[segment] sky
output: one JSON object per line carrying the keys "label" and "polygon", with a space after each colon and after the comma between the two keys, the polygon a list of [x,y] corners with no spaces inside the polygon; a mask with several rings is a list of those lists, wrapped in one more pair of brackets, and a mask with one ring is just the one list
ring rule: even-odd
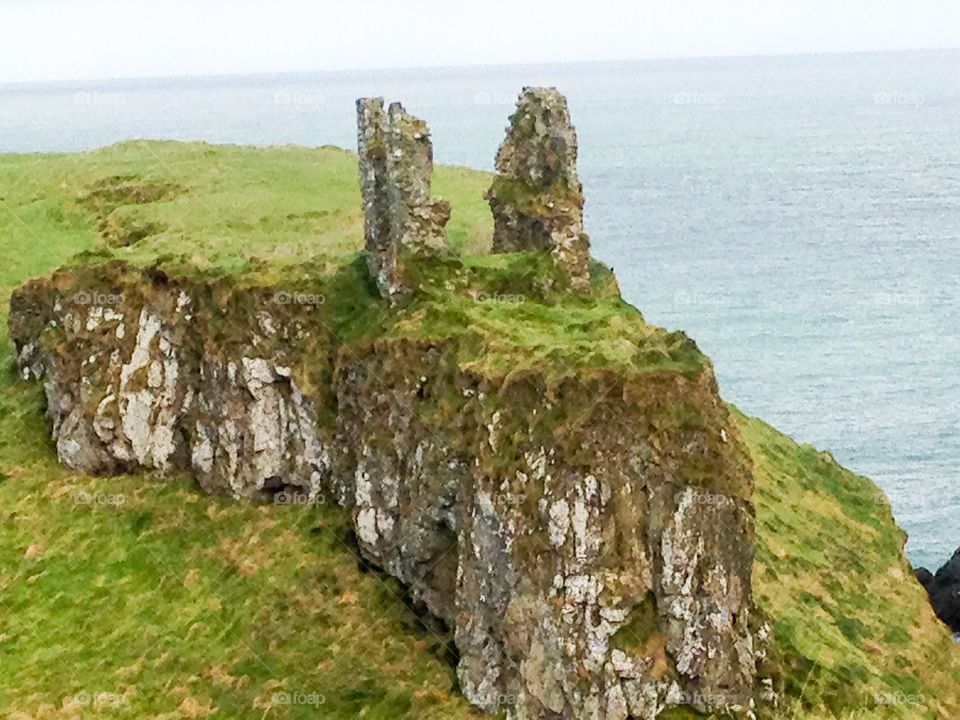
{"label": "sky", "polygon": [[457,65],[941,48],[960,48],[960,2],[953,0],[635,0],[488,0],[460,3],[453,0],[354,0],[347,2],[284,0],[253,2],[246,0],[0,0],[0,82],[14,82]]}

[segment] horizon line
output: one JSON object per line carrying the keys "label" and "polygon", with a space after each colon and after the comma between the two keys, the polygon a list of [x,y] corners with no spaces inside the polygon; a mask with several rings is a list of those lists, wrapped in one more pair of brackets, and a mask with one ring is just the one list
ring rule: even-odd
{"label": "horizon line", "polygon": [[205,79],[229,79],[282,76],[390,72],[453,69],[564,66],[679,61],[741,60],[752,59],[857,55],[897,54],[933,52],[960,52],[960,47],[925,47],[863,50],[756,53],[737,53],[713,55],[687,56],[630,57],[582,60],[550,60],[523,62],[501,62],[457,64],[416,65],[392,67],[358,67],[331,69],[310,69],[288,70],[189,73],[172,75],[150,75],[31,80],[0,80],[0,88],[66,85],[82,83],[103,83],[149,81],[171,81]]}

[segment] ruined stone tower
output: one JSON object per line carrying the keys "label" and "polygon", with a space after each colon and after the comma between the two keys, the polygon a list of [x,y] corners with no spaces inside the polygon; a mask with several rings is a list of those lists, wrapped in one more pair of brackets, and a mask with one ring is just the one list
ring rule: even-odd
{"label": "ruined stone tower", "polygon": [[362,98],[357,101],[359,166],[365,219],[365,248],[369,270],[376,280],[382,295],[395,301],[410,289],[405,282],[404,263],[413,256],[442,252],[447,247],[445,227],[450,215],[450,205],[444,200],[431,197],[432,147],[426,122],[408,114],[399,102],[391,104],[385,113],[383,98]]}
{"label": "ruined stone tower", "polygon": [[589,239],[583,229],[583,193],[577,174],[577,135],[571,123],[566,100],[555,88],[527,87],[522,92],[496,159],[497,174],[487,195],[494,218],[493,252],[513,252],[533,250],[549,251],[573,288],[581,291],[589,288]]}

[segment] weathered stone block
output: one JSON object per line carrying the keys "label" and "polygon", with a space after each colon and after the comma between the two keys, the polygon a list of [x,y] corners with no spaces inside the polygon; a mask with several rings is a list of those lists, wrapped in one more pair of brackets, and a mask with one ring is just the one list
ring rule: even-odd
{"label": "weathered stone block", "polygon": [[365,252],[369,270],[380,288],[389,292],[395,281],[395,254],[391,239],[390,219],[387,210],[387,181],[386,117],[382,98],[362,98],[357,101],[359,173],[364,213]]}

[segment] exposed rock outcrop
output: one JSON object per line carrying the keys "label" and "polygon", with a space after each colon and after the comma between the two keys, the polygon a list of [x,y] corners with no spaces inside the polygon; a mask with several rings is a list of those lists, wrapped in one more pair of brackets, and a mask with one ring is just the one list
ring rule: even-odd
{"label": "exposed rock outcrop", "polygon": [[[507,709],[517,718],[655,718],[666,706],[687,705],[702,710],[734,710],[751,704],[756,658],[750,626],[753,527],[750,466],[707,364],[701,372],[571,370],[552,380],[548,368],[511,375],[490,374],[462,361],[459,343],[394,333],[343,343],[328,328],[334,324],[327,306],[277,302],[278,289],[181,278],[114,265],[63,271],[25,286],[13,298],[10,325],[23,375],[43,378],[58,455],[67,466],[89,473],[111,473],[145,468],[192,471],[205,489],[239,497],[266,497],[292,486],[311,497],[330,497],[351,509],[362,554],[407,585],[412,596],[453,629],[460,658],[458,674],[463,692],[478,708]],[[75,300],[80,297],[115,299],[109,306]]]}
{"label": "exposed rock outcrop", "polygon": [[[72,469],[97,475],[144,468],[162,471],[191,470],[206,491],[229,493],[236,497],[259,497],[282,488],[286,478],[316,497],[329,470],[329,450],[316,429],[316,411],[290,372],[291,357],[303,362],[309,352],[314,374],[324,372],[328,334],[312,306],[277,302],[275,290],[261,288],[239,293],[201,283],[161,281],[114,263],[92,270],[56,274],[49,283],[27,284],[11,301],[11,333],[14,338],[32,337],[31,341],[17,341],[19,363],[24,377],[42,377],[48,401],[47,413],[60,462]],[[63,345],[52,349],[40,341],[43,334],[55,335]],[[65,294],[57,290],[68,283],[76,290]],[[263,308],[251,314],[251,303]]]}
{"label": "exposed rock outcrop", "polygon": [[555,88],[529,87],[523,90],[496,159],[497,175],[487,195],[494,218],[493,248],[495,252],[538,250],[551,252],[559,268],[563,270],[573,288],[582,291],[589,288],[589,239],[583,228],[583,211],[584,199],[577,173],[577,135],[571,123],[566,100]]}
{"label": "exposed rock outcrop", "polygon": [[382,98],[365,98],[357,100],[359,166],[365,218],[365,247],[370,271],[384,297],[398,300],[409,290],[404,265],[409,258],[440,252],[446,248],[445,226],[450,217],[450,205],[444,200],[431,197],[430,185],[433,163],[430,136],[425,122],[408,114],[399,103],[392,103],[385,114]]}
{"label": "exposed rock outcrop", "polygon": [[[455,629],[461,689],[474,705],[490,711],[506,706],[525,718],[652,718],[670,704],[690,704],[702,710],[750,706],[755,656],[749,625],[753,525],[749,501],[750,471],[708,376],[690,380],[654,376],[638,383],[614,376],[584,374],[552,386],[539,374],[492,379],[459,368],[455,348],[420,341],[370,345],[362,362],[340,368],[340,444],[354,456],[339,488],[342,501],[355,503],[358,537],[366,554],[410,586],[414,594]],[[665,416],[676,401],[704,408],[716,437],[704,427],[681,429]],[[709,482],[695,487],[680,479],[691,456],[707,462]]]}
{"label": "exposed rock outcrop", "polygon": [[935,574],[924,568],[917,568],[915,572],[917,578],[926,590],[934,610],[939,619],[951,628],[956,633],[960,633],[960,548],[954,554]]}

